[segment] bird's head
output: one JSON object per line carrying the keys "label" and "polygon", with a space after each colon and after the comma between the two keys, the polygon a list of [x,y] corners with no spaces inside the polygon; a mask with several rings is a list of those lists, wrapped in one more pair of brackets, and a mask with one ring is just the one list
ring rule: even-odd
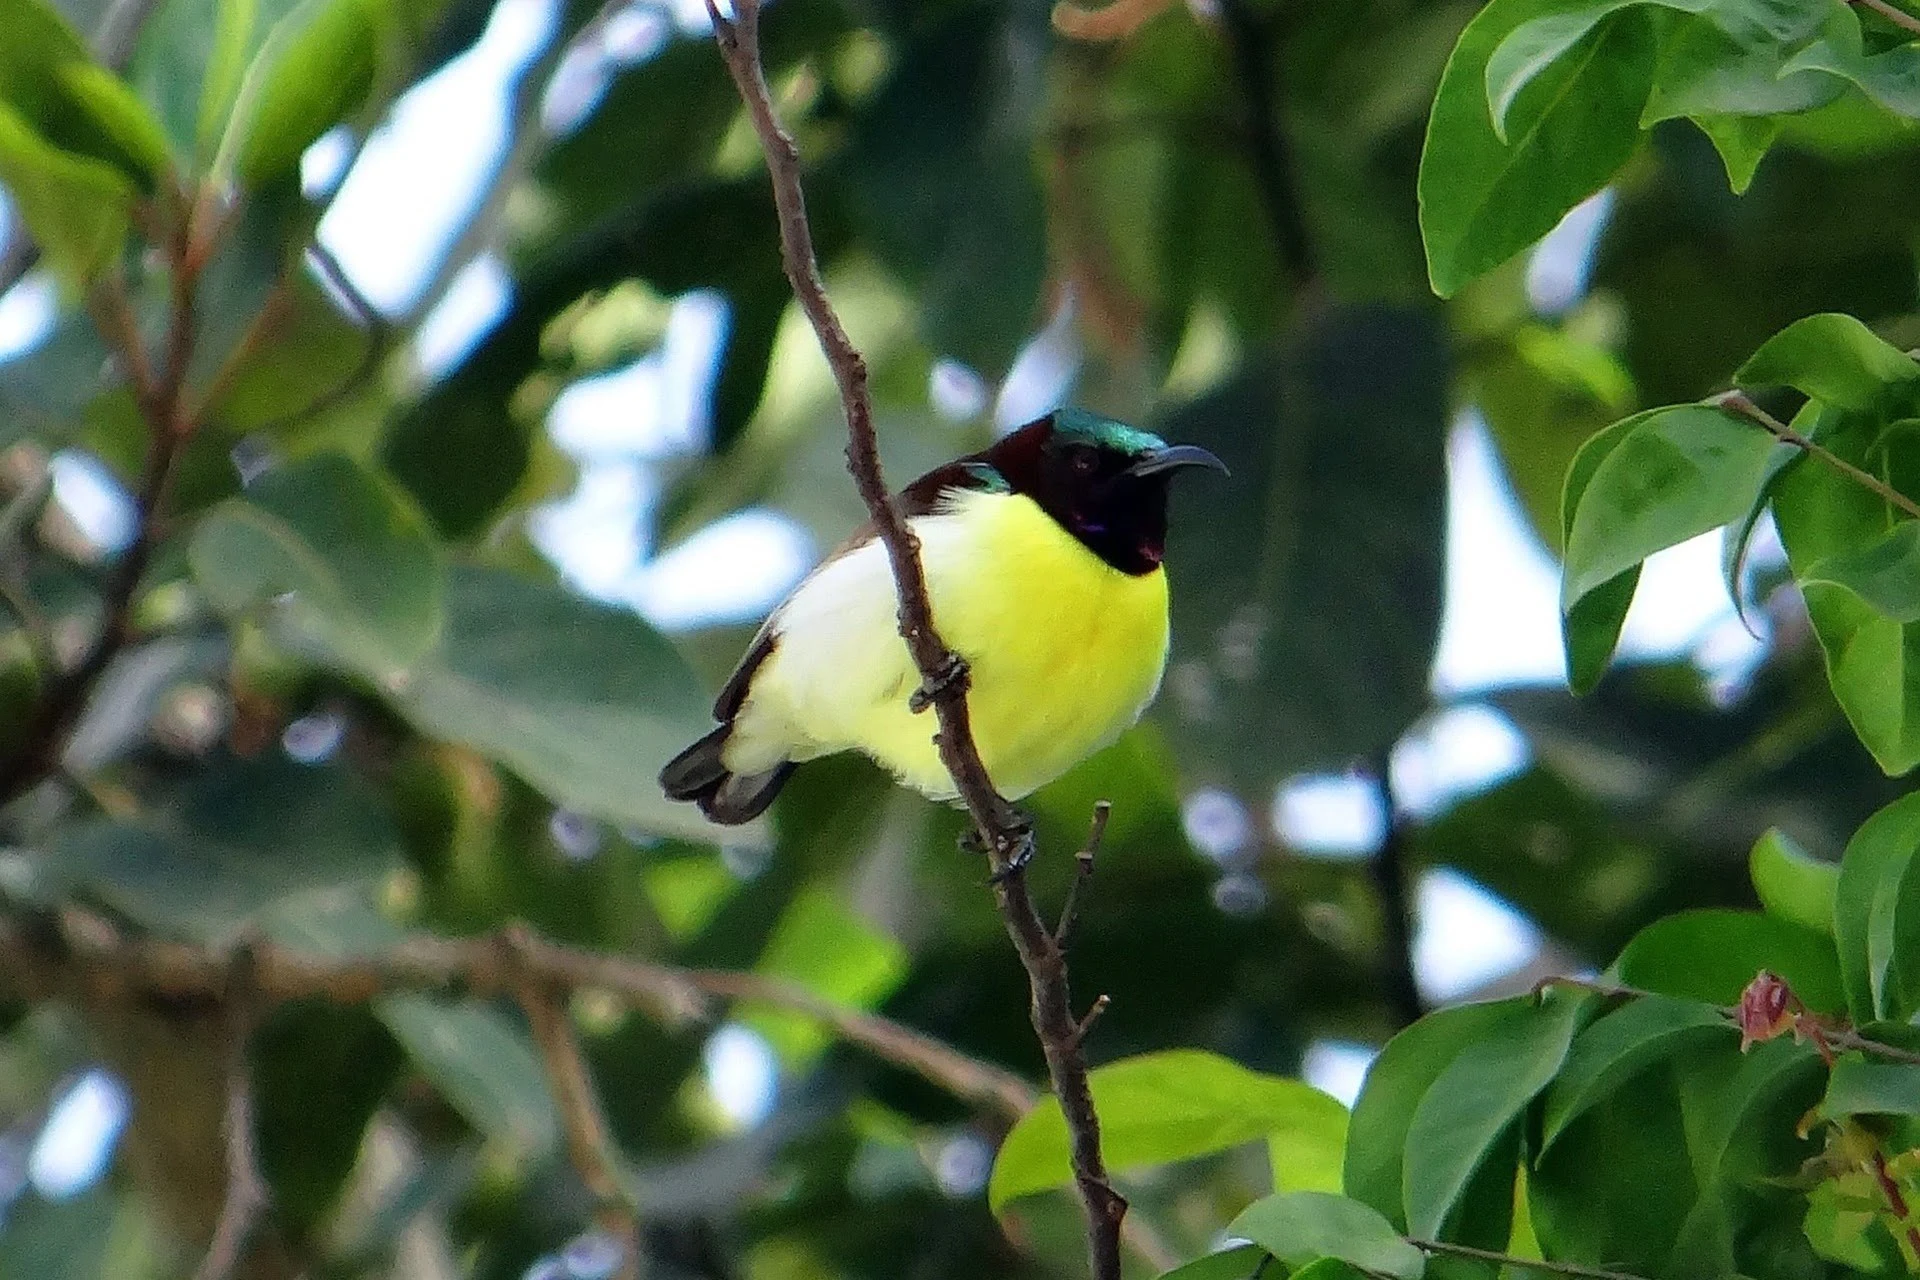
{"label": "bird's head", "polygon": [[1077,408],[1062,408],[1012,433],[986,451],[985,458],[1012,491],[1029,496],[1068,531],[1114,567],[1131,574],[1147,574],[1159,566],[1164,554],[1168,484],[1184,468],[1205,467],[1225,473],[1225,465],[1209,451],[1194,445],[1170,445],[1156,435]]}

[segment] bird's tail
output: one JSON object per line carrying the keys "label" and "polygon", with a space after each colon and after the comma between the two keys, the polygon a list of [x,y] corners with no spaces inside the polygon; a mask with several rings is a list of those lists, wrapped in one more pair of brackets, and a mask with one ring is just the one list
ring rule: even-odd
{"label": "bird's tail", "polygon": [[796,765],[787,760],[764,772],[742,775],[728,770],[721,756],[733,725],[724,723],[686,749],[666,765],[659,776],[662,788],[670,799],[695,802],[703,814],[715,822],[728,825],[744,824],[759,815],[770,805]]}

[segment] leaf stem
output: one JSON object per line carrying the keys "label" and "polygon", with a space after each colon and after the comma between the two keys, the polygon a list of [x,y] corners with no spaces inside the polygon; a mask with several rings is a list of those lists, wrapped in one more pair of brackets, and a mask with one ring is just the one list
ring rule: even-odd
{"label": "leaf stem", "polygon": [[996,790],[980,758],[970,727],[965,680],[951,678],[958,661],[937,632],[917,541],[890,495],[880,467],[865,360],[851,341],[826,294],[807,216],[798,148],[778,117],[766,79],[759,42],[759,0],[735,0],[733,18],[721,14],[717,0],[706,0],[721,55],[745,105],[766,159],[779,220],[783,267],[836,379],[848,428],[847,464],[889,559],[899,599],[899,627],[939,721],[936,745],[991,863],[996,901],[1030,983],[1030,1013],[1069,1132],[1071,1161],[1086,1220],[1093,1280],[1119,1280],[1121,1229],[1128,1206],[1107,1177],[1081,1036],[1081,1020],[1073,1013],[1065,952],[1039,915],[1028,889],[1023,867],[1032,850],[1031,826]]}
{"label": "leaf stem", "polygon": [[1780,441],[1799,449],[1838,471],[1913,518],[1920,518],[1920,505],[1877,477],[1840,457],[1772,416],[1737,389],[1714,398],[1712,403],[1737,413],[1760,426]]}
{"label": "leaf stem", "polygon": [[1869,9],[1883,17],[1893,24],[1913,33],[1920,34],[1920,18],[1908,13],[1885,0],[1852,0],[1852,2]]}

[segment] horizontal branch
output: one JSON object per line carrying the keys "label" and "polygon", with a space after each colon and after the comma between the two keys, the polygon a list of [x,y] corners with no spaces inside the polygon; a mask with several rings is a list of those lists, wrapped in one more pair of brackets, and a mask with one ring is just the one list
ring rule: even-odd
{"label": "horizontal branch", "polygon": [[[717,1001],[752,1000],[796,1012],[828,1026],[839,1038],[1005,1120],[1016,1119],[1032,1106],[1036,1093],[1022,1077],[890,1019],[837,1004],[788,980],[750,973],[689,969],[568,947],[517,929],[508,933],[459,938],[418,935],[376,953],[336,957],[311,954],[261,940],[250,945],[252,989],[264,1006],[310,997],[359,1004],[388,993],[515,995],[524,975],[561,991],[607,991],[671,1028],[715,1019]],[[222,949],[133,935],[97,913],[69,905],[50,915],[0,916],[0,992],[32,1000],[89,995],[105,999],[141,996],[218,1000],[226,994],[232,961]]]}
{"label": "horizontal branch", "polygon": [[1920,505],[1879,478],[1846,460],[1769,414],[1742,392],[1733,391],[1714,398],[1713,403],[1737,413],[1758,425],[1781,442],[1803,451],[1872,492],[1911,517],[1920,518]]}

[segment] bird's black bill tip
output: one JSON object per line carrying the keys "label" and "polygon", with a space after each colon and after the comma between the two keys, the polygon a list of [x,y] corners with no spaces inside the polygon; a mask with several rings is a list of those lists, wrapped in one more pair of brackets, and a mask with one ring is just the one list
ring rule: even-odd
{"label": "bird's black bill tip", "polygon": [[1137,477],[1146,477],[1192,467],[1204,467],[1230,477],[1231,473],[1224,463],[1210,451],[1195,445],[1182,444],[1169,446],[1155,451],[1142,458],[1127,469],[1127,474]]}

